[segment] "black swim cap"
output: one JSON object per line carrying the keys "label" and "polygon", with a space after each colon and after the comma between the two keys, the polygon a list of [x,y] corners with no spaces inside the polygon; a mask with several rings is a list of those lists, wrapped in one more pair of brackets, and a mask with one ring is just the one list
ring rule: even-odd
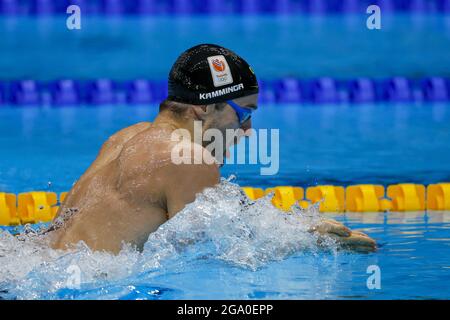
{"label": "black swim cap", "polygon": [[168,99],[174,101],[191,104],[202,105],[216,103],[258,93],[258,85],[256,77],[253,71],[246,61],[228,49],[212,44],[201,44],[187,50],[180,55],[174,64],[169,74],[168,87]]}

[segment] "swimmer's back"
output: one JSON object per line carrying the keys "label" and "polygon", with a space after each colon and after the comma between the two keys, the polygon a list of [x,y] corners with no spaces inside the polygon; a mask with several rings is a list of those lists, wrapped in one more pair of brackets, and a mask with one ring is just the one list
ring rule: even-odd
{"label": "swimmer's back", "polygon": [[[63,249],[82,240],[92,249],[119,252],[124,241],[141,250],[150,233],[178,212],[188,203],[194,201],[195,193],[218,182],[219,178],[218,168],[215,164],[207,165],[175,165],[171,159],[173,147],[179,143],[171,139],[174,129],[171,125],[160,123],[142,124],[135,128],[128,128],[112,137],[105,144],[95,162],[73,187],[58,213],[58,223],[54,222],[53,232],[50,236],[52,248]],[[195,153],[207,151],[202,146],[187,142]]]}
{"label": "swimmer's back", "polygon": [[[74,186],[75,187],[85,182],[101,169],[117,159],[121,152],[125,143],[127,142],[137,134],[151,127],[151,122],[141,122],[134,125],[122,129],[110,136],[106,142],[104,142],[95,160],[79,179]],[[73,197],[74,189],[73,187],[66,197],[64,204],[59,208],[70,207],[76,205],[77,199]],[[62,210],[58,210],[57,216],[59,216]]]}
{"label": "swimmer's back", "polygon": [[93,174],[98,170],[117,158],[122,150],[124,145],[137,134],[151,127],[151,122],[141,122],[123,129],[110,136],[106,142],[102,146],[95,160],[88,169],[85,173],[84,176]]}
{"label": "swimmer's back", "polygon": [[[166,211],[161,209],[159,203],[159,194],[155,189],[157,182],[148,188],[142,184],[152,172],[139,169],[144,167],[156,169],[161,165],[160,157],[150,156],[171,138],[168,131],[148,123],[141,123],[122,130],[110,137],[103,145],[95,161],[76,183],[70,191],[58,212],[58,222],[50,227],[52,247],[62,249],[81,240],[94,249],[103,249],[117,253],[123,241],[141,247],[150,232],[154,231],[158,226],[167,220]],[[166,158],[168,152],[158,153]],[[59,222],[63,222],[64,228],[60,228]],[[161,139],[154,139],[155,135]]]}

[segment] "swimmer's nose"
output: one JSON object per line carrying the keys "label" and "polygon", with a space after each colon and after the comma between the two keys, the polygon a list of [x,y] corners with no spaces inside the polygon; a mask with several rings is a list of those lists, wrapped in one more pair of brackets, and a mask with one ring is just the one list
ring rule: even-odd
{"label": "swimmer's nose", "polygon": [[242,122],[241,128],[244,132],[245,137],[246,136],[250,136],[251,134],[251,130],[248,130],[252,128],[252,125],[251,118],[249,119],[243,123]]}

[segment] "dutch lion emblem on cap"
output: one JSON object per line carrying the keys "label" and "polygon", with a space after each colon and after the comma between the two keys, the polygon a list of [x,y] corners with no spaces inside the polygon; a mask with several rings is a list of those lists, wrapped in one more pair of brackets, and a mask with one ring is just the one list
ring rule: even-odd
{"label": "dutch lion emblem on cap", "polygon": [[212,62],[212,65],[215,70],[215,71],[219,72],[223,72],[225,70],[225,66],[224,62],[218,59],[214,59]]}

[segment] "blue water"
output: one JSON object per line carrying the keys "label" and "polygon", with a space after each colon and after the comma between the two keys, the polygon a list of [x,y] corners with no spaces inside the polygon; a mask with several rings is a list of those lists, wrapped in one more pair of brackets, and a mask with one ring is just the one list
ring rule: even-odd
{"label": "blue water", "polygon": [[[63,289],[53,292],[47,286],[53,279],[40,280],[49,270],[32,272],[25,283],[36,288],[25,295],[21,290],[14,298],[54,298],[171,299],[224,298],[257,299],[261,298],[290,299],[354,298],[358,299],[425,298],[450,298],[450,213],[430,212],[425,213],[348,214],[336,217],[350,227],[366,232],[379,243],[381,249],[377,253],[365,255],[357,254],[295,251],[285,257],[274,257],[258,266],[257,271],[234,264],[241,258],[232,256],[232,264],[215,258],[223,253],[195,247],[161,269],[151,269],[116,278],[110,281],[88,280],[79,290]],[[277,185],[298,185],[305,186],[324,183],[343,185],[355,183],[391,183],[408,181],[427,183],[450,180],[450,105],[404,105],[317,106],[281,105],[262,105],[254,116],[254,128],[280,128],[280,172],[274,176],[260,176],[258,165],[226,165],[222,170],[222,175],[236,174],[238,184],[266,187]],[[34,190],[67,191],[94,158],[103,141],[116,130],[140,121],[150,121],[156,114],[156,106],[108,106],[96,108],[79,106],[70,108],[23,108],[5,107],[0,109],[0,191],[19,192]],[[368,265],[380,266],[382,289],[370,291],[366,285]],[[119,263],[120,259],[104,262],[99,258],[94,261],[101,266]],[[294,237],[296,230],[282,233],[288,237]],[[273,227],[272,233],[276,236],[278,229]]]}
{"label": "blue water", "polygon": [[[317,250],[300,227],[267,204],[260,204],[246,216],[238,217],[232,201],[225,194],[199,200],[198,205],[179,215],[179,219],[159,230],[148,243],[143,254],[127,250],[117,257],[81,250],[71,254],[61,255],[26,242],[20,243],[0,232],[0,298],[119,299],[188,299],[192,298],[291,299],[351,298],[360,299],[403,299],[450,298],[450,216],[448,212],[406,213],[369,213],[332,216],[350,227],[366,232],[377,241],[380,247],[377,253],[362,254]],[[172,62],[181,51],[200,42],[213,42],[228,46],[246,57],[260,77],[268,79],[293,75],[302,78],[325,76],[344,78],[360,76],[383,77],[398,75],[410,77],[450,76],[450,25],[448,16],[395,16],[383,17],[383,28],[379,33],[365,29],[365,16],[234,17],[204,17],[171,19],[166,17],[108,19],[84,18],[82,31],[68,31],[62,18],[0,18],[0,79],[110,78],[119,79],[147,78],[162,79],[166,77]],[[279,172],[272,176],[260,176],[260,165],[227,165],[221,170],[224,177],[235,174],[237,184],[264,187],[294,185],[381,183],[413,182],[426,184],[450,180],[450,104],[284,105],[261,105],[253,117],[254,128],[280,129]],[[151,121],[157,115],[157,106],[47,107],[20,108],[2,105],[0,109],[0,191],[19,193],[32,190],[67,191],[94,159],[102,143],[115,131],[141,121]],[[202,230],[202,222],[191,223],[192,217],[202,216],[208,208],[214,208],[217,217],[207,223],[205,242],[173,253],[171,227],[181,239],[189,239]],[[80,289],[68,289],[61,285],[66,268],[73,262],[82,268],[82,283]],[[367,268],[375,264],[381,269],[381,290],[369,290],[366,283],[368,277]],[[242,230],[250,231],[257,236],[246,237]],[[154,260],[168,252],[172,253],[161,260]],[[296,246],[303,243],[307,249]]]}
{"label": "blue water", "polygon": [[[91,277],[94,269],[94,280],[84,281],[79,289],[55,288],[58,280],[67,275],[63,259],[35,266],[35,271],[29,273],[23,283],[7,294],[0,294],[4,298],[75,299],[214,299],[450,299],[450,240],[449,236],[450,222],[450,212],[410,213],[349,213],[340,216],[326,215],[345,223],[349,227],[364,231],[376,239],[380,247],[377,253],[369,254],[310,252],[296,252],[284,258],[267,262],[255,270],[219,259],[208,255],[209,251],[198,245],[177,256],[175,261],[169,261],[154,269],[127,274],[135,263],[136,256],[115,258],[84,254],[84,261],[81,254],[66,259],[82,263],[81,270]],[[380,271],[380,289],[368,289],[367,284],[369,276],[368,267],[376,265]],[[103,269],[112,279],[108,281],[98,276]],[[0,280],[0,290],[15,287]],[[114,278],[113,272],[126,274]],[[16,255],[20,250],[20,244],[16,244]],[[274,236],[278,236],[277,230],[273,230]]]}
{"label": "blue water", "polygon": [[247,60],[260,78],[268,79],[292,76],[303,78],[326,76],[341,78],[364,76],[376,78],[394,76],[416,77],[429,76],[450,76],[450,15],[396,15],[382,14],[382,30],[372,31],[366,28],[366,14],[343,16],[250,16],[178,17],[180,18],[150,16],[145,18],[100,18],[88,17],[82,18],[82,29],[73,31],[66,29],[64,17],[51,17],[10,19],[0,16],[0,32],[2,36],[0,43],[0,79],[31,78],[37,80],[52,80],[58,78],[91,78],[106,77],[116,79],[150,78],[165,79],[173,62],[181,52],[198,43],[216,43],[235,50]]}
{"label": "blue water", "polygon": [[[450,180],[450,104],[405,104],[393,105],[385,104],[363,105],[263,105],[254,113],[253,122],[255,129],[279,129],[279,171],[276,175],[260,176],[261,165],[226,165],[222,170],[222,176],[236,175],[238,184],[265,187],[280,185],[295,185],[306,186],[318,184],[329,184],[346,185],[354,183],[378,183],[385,184],[402,182],[431,183]],[[47,108],[17,108],[4,106],[0,108],[0,160],[0,191],[19,192],[35,190],[67,191],[95,158],[100,146],[110,135],[124,127],[143,121],[151,121],[157,114],[157,106],[124,106]]]}

